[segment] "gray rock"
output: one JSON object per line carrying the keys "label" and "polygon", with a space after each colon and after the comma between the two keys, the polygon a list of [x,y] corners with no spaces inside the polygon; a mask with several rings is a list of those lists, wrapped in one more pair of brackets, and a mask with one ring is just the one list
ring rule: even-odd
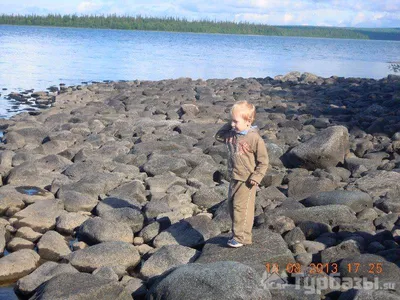
{"label": "gray rock", "polygon": [[306,239],[306,238],[303,232],[299,227],[296,227],[284,234],[284,239],[289,246],[291,246],[297,243],[300,243]]}
{"label": "gray rock", "polygon": [[152,255],[142,266],[140,272],[143,277],[148,278],[159,275],[177,266],[194,262],[198,256],[199,256],[200,252],[194,249],[187,247],[179,245],[168,245],[162,247],[152,254]]}
{"label": "gray rock", "polygon": [[191,169],[190,173],[186,176],[191,179],[193,178],[197,180],[207,186],[215,186],[214,175],[218,170],[218,166],[214,165],[216,164],[211,164],[207,162],[203,163],[198,165],[192,170]]}
{"label": "gray rock", "polygon": [[218,207],[215,212],[214,215],[213,221],[217,224],[221,232],[226,232],[232,229],[232,221],[229,213],[227,200],[224,200]]}
{"label": "gray rock", "polygon": [[100,214],[100,217],[106,220],[112,221],[118,223],[122,223],[128,226],[132,229],[133,233],[140,231],[143,227],[144,217],[140,210],[135,209],[127,207],[122,208],[117,208],[105,211],[105,212]]}
{"label": "gray rock", "polygon": [[[338,299],[339,300],[365,300],[363,299],[372,300],[379,300],[383,299],[388,300],[396,300],[400,298],[400,292],[397,290],[395,290],[396,285],[398,285],[398,282],[389,282],[381,284],[382,290],[372,289],[354,289],[354,288],[342,293]],[[374,282],[371,282],[372,287]]]}
{"label": "gray rock", "polygon": [[124,286],[130,295],[131,294],[134,299],[138,298],[143,297],[147,294],[147,290],[145,285],[143,281],[141,279],[132,277],[126,282],[121,282]]}
{"label": "gray rock", "polygon": [[55,231],[48,231],[41,237],[37,245],[39,255],[44,259],[54,261],[58,261],[64,256],[72,252],[70,249],[67,242],[64,237]]}
{"label": "gray rock", "polygon": [[328,224],[320,222],[304,221],[300,221],[302,222],[298,222],[297,226],[301,229],[305,236],[307,240],[313,240],[317,238],[321,235],[328,232],[332,232],[331,228]]}
{"label": "gray rock", "polygon": [[63,200],[65,210],[69,212],[74,212],[85,211],[89,212],[93,210],[93,209],[98,203],[99,202],[96,197],[89,195],[70,190],[65,190],[67,191],[60,191],[58,194],[58,198],[62,200]]}
{"label": "gray rock", "polygon": [[122,185],[113,190],[108,193],[109,197],[131,200],[134,202],[144,203],[147,201],[145,193],[145,187],[141,181],[137,180],[133,180],[133,181]]}
{"label": "gray rock", "polygon": [[123,287],[114,281],[105,279],[98,276],[90,275],[92,274],[79,273],[73,274],[68,273],[64,274],[61,274],[54,277],[39,287],[38,289],[31,299],[34,300],[66,299],[75,300],[104,299],[131,300],[132,298]]}
{"label": "gray rock", "polygon": [[[0,187],[0,194],[2,199],[0,202],[0,211],[2,210],[1,206],[1,202],[5,202],[8,198],[11,202],[16,204],[22,202],[26,204],[31,204],[37,201],[41,201],[52,200],[54,199],[54,195],[48,191],[36,186],[28,186],[26,185],[22,186],[18,186],[7,185]],[[19,208],[23,208],[25,205],[15,205]]]}
{"label": "gray rock", "polygon": [[152,200],[147,203],[144,209],[145,215],[147,219],[152,219],[157,217],[158,215],[168,213],[172,211],[172,207],[169,207],[168,203],[162,200],[161,198],[161,200],[155,199],[157,200]]}
{"label": "gray rock", "polygon": [[321,192],[333,191],[337,187],[336,183],[331,180],[327,178],[322,178],[322,179],[312,176],[307,176],[303,177],[296,177],[289,180],[288,187],[288,196],[294,199],[300,200],[308,197],[314,194]]}
{"label": "gray rock", "polygon": [[310,293],[310,288],[300,287],[302,286],[288,285],[287,285],[283,288],[274,288],[276,289],[271,288],[270,290],[272,297],[272,299],[277,300],[288,300],[286,299],[295,300],[319,300],[322,298],[316,293]]}
{"label": "gray rock", "polygon": [[6,232],[5,227],[1,226],[0,227],[0,258],[3,255],[6,244],[6,236],[5,238]]}
{"label": "gray rock", "polygon": [[357,179],[354,183],[350,183],[347,187],[348,190],[360,190],[369,194],[374,200],[379,198],[380,196],[384,196],[388,193],[393,193],[397,194],[400,190],[400,173],[394,172],[382,171],[379,171],[368,174],[361,178]]}
{"label": "gray rock", "polygon": [[214,188],[204,187],[197,191],[193,196],[193,203],[200,207],[204,207],[204,208],[208,209],[220,203],[225,199],[226,199],[226,194],[222,193],[220,189]]}
{"label": "gray rock", "polygon": [[78,213],[72,212],[70,213],[63,214],[57,218],[56,225],[56,230],[61,233],[63,234],[67,234],[72,235],[75,230],[90,217],[89,216]]}
{"label": "gray rock", "polygon": [[326,249],[321,252],[321,262],[325,264],[333,262],[337,262],[342,259],[350,256],[359,255],[363,249],[360,246],[356,241],[350,240],[348,240],[341,243],[336,246],[332,247]]}
{"label": "gray rock", "polygon": [[282,234],[291,230],[295,228],[295,224],[294,223],[291,219],[284,216],[271,215],[270,217],[266,212],[265,217],[265,222],[262,226],[269,229],[269,230]]}
{"label": "gray rock", "polygon": [[15,234],[16,237],[19,237],[32,242],[36,242],[42,235],[41,233],[36,232],[30,228],[28,227],[20,227]]}
{"label": "gray rock", "polygon": [[157,236],[160,232],[162,228],[161,224],[159,222],[155,221],[145,226],[140,232],[138,236],[143,238],[144,242],[147,243],[148,243]]}
{"label": "gray rock", "polygon": [[210,238],[214,237],[220,233],[219,227],[211,219],[206,216],[195,216],[180,221],[179,223],[175,223],[155,237],[153,242],[154,246],[158,248],[167,245],[172,245],[177,244],[185,246],[192,247],[200,245]]}
{"label": "gray rock", "polygon": [[69,273],[78,273],[78,271],[69,264],[60,264],[50,261],[48,261],[38,267],[35,271],[28,275],[18,280],[16,286],[16,290],[24,295],[28,295],[35,291],[41,284],[56,276],[60,274]]}
{"label": "gray rock", "polygon": [[62,214],[63,210],[63,205],[62,201],[55,199],[57,200],[45,201],[38,201],[24,209],[15,214],[14,217],[19,220],[13,225],[18,228],[25,227],[29,227],[34,230],[42,233],[50,229],[54,228],[56,222],[56,218]]}
{"label": "gray rock", "polygon": [[71,183],[60,186],[60,194],[66,191],[73,191],[88,195],[94,197],[102,194],[106,194],[122,184],[125,180],[125,175],[121,173],[112,173],[101,172],[97,173],[90,173],[76,182]]}
{"label": "gray rock", "polygon": [[150,176],[161,175],[169,171],[174,173],[178,176],[188,172],[191,169],[187,165],[185,160],[176,158],[172,159],[170,156],[157,154],[156,153],[151,155],[151,156],[147,163],[144,164],[143,168]]}
{"label": "gray rock", "polygon": [[266,147],[268,152],[269,160],[269,164],[272,166],[278,167],[282,167],[283,165],[281,159],[285,152],[283,148],[280,146],[274,143],[270,142],[266,142]]}
{"label": "gray rock", "polygon": [[268,289],[264,289],[260,286],[261,278],[251,267],[235,262],[223,261],[209,264],[199,264],[195,263],[182,266],[175,269],[159,281],[152,285],[147,296],[149,300],[160,299],[170,300],[175,299],[181,299],[194,300],[199,298],[199,294],[204,299],[246,299],[258,299],[266,300],[272,299]]}
{"label": "gray rock", "polygon": [[107,211],[112,209],[128,207],[129,208],[141,210],[141,203],[135,200],[131,199],[117,198],[112,197],[108,197],[103,200],[99,202],[95,209],[95,214],[100,215]]}
{"label": "gray rock", "polygon": [[118,275],[117,275],[112,267],[103,266],[95,270],[92,274],[98,276],[102,277],[102,278],[111,280],[116,281],[120,280],[119,279]]}
{"label": "gray rock", "polygon": [[349,206],[351,209],[357,213],[368,207],[372,207],[372,198],[366,193],[358,191],[348,191],[334,190],[336,191],[322,192],[318,193],[311,196],[300,202],[307,207],[316,206],[336,204]]}
{"label": "gray rock", "polygon": [[207,263],[221,261],[235,261],[252,267],[261,276],[265,270],[265,264],[266,262],[279,264],[280,269],[285,268],[288,263],[294,263],[294,258],[286,243],[283,239],[280,234],[271,231],[267,229],[253,229],[253,244],[243,247],[235,249],[234,251],[226,245],[228,238],[226,234],[210,239],[204,246],[201,255],[196,261],[196,263]]}
{"label": "gray rock", "polygon": [[290,150],[289,154],[289,158],[292,165],[302,166],[308,169],[335,167],[339,162],[343,163],[345,154],[349,151],[349,137],[347,128],[343,126],[333,126],[323,130],[314,136],[314,137]]}
{"label": "gray rock", "polygon": [[174,185],[184,185],[186,184],[186,180],[175,175],[174,173],[170,172],[166,172],[165,174],[159,175],[149,178],[146,179],[146,183],[149,185],[152,195],[159,194],[160,194],[164,195],[168,188]]}
{"label": "gray rock", "polygon": [[400,271],[397,265],[388,261],[384,258],[378,255],[372,254],[362,254],[344,258],[340,263],[339,267],[339,271],[342,277],[364,277],[373,282],[375,278],[379,279],[380,283],[387,282],[391,282],[398,279],[400,274]]}
{"label": "gray rock", "polygon": [[18,237],[14,237],[7,245],[7,250],[10,252],[14,252],[23,249],[29,249],[33,250],[35,246],[35,244],[30,241]]}
{"label": "gray rock", "polygon": [[4,285],[17,280],[27,275],[38,267],[40,258],[38,254],[34,250],[23,249],[10,254],[4,257],[0,258],[0,285]]}
{"label": "gray rock", "polygon": [[357,212],[357,216],[358,220],[363,221],[371,221],[375,220],[378,216],[378,215],[375,209],[371,208],[366,208],[364,209],[358,213]]}
{"label": "gray rock", "polygon": [[348,223],[355,222],[356,220],[355,212],[351,210],[348,206],[342,205],[326,205],[324,206],[319,206],[315,207],[303,208],[291,210],[283,210],[278,212],[279,214],[284,215],[292,219],[296,224],[302,221],[310,221],[320,223],[326,223],[333,227],[339,225],[343,223]]}
{"label": "gray rock", "polygon": [[99,243],[103,242],[114,241],[120,241],[129,243],[133,243],[133,233],[131,227],[123,223],[118,223],[114,221],[106,220],[99,217],[95,217],[84,222],[79,228],[77,234],[78,239],[85,242],[90,245]]}
{"label": "gray rock", "polygon": [[73,252],[65,257],[66,261],[70,262],[75,268],[82,272],[92,272],[97,269],[104,266],[123,266],[127,270],[133,269],[140,261],[140,256],[135,246],[131,244],[123,242],[104,242],[84,249]]}

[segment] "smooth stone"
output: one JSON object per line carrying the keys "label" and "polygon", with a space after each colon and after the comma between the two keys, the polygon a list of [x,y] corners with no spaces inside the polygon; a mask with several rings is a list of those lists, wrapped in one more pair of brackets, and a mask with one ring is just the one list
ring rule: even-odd
{"label": "smooth stone", "polygon": [[253,299],[268,300],[272,299],[269,290],[264,288],[260,285],[261,281],[261,277],[251,267],[237,262],[227,261],[205,264],[198,264],[196,263],[184,265],[173,270],[164,275],[161,280],[152,285],[147,296],[151,299],[161,299],[168,300],[177,299],[196,300],[200,297],[204,299],[214,300],[231,299],[233,294],[238,299]]}
{"label": "smooth stone", "polygon": [[116,241],[120,241],[129,243],[133,243],[133,233],[130,227],[123,223],[118,223],[114,221],[106,220],[102,218],[98,217],[94,217],[85,221],[79,228],[77,234],[78,239],[85,242],[89,244],[95,244],[103,242]]}
{"label": "smooth stone", "polygon": [[16,290],[24,295],[28,295],[32,293],[43,283],[47,281],[57,275],[65,273],[78,273],[78,271],[69,264],[60,264],[50,261],[43,264],[30,274],[18,280],[16,284]]}
{"label": "smooth stone", "polygon": [[83,273],[63,273],[52,278],[48,281],[41,285],[31,299],[39,299],[43,300],[58,299],[82,300],[101,299],[130,300],[133,299],[122,286],[115,281],[102,278],[99,276]]}
{"label": "smooth stone", "polygon": [[194,262],[199,255],[200,251],[187,247],[179,245],[168,245],[162,247],[152,254],[152,255],[142,266],[140,271],[141,275],[145,278],[149,278],[155,276],[160,275],[166,271],[170,270],[170,269],[179,265],[186,264]]}
{"label": "smooth stone", "polygon": [[40,257],[35,251],[27,249],[23,249],[12,253],[4,257],[0,258],[0,286],[17,280],[27,275],[37,268],[39,264]]}
{"label": "smooth stone", "polygon": [[123,242],[105,242],[73,252],[65,257],[65,259],[81,272],[92,272],[97,269],[104,266],[123,266],[125,270],[132,269],[140,262],[140,256],[135,246],[131,244]]}
{"label": "smooth stone", "polygon": [[44,259],[54,261],[59,261],[63,256],[67,255],[72,252],[69,247],[67,242],[64,237],[55,231],[48,231],[41,237],[37,245],[39,255]]}
{"label": "smooth stone", "polygon": [[357,213],[361,211],[366,208],[371,208],[373,200],[368,194],[360,191],[346,191],[336,190],[334,191],[322,192],[312,195],[304,200],[300,201],[300,202],[307,207],[316,206],[329,205],[333,204],[350,206],[349,207]]}
{"label": "smooth stone", "polygon": [[294,263],[294,258],[286,243],[283,239],[280,234],[274,232],[267,229],[253,229],[253,243],[240,248],[234,249],[231,248],[226,245],[228,240],[227,234],[221,235],[208,240],[204,246],[200,256],[196,261],[196,263],[207,263],[221,261],[235,261],[250,266],[261,276],[265,270],[265,265],[268,261],[270,264],[275,263],[279,265],[280,269],[284,269],[288,263]]}

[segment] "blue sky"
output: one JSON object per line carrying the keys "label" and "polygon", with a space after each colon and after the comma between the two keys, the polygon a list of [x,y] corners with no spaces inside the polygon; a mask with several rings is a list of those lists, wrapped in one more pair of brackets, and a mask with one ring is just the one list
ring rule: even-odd
{"label": "blue sky", "polygon": [[49,13],[72,14],[108,14],[112,13],[129,15],[158,16],[162,17],[167,16],[184,17],[190,20],[199,19],[204,19],[236,21],[246,21],[274,25],[306,25],[329,26],[376,27],[400,27],[400,0],[282,0],[176,0],[170,1],[148,0],[90,0],[86,1],[74,0],[63,1],[55,0],[1,0],[0,14],[45,14]]}

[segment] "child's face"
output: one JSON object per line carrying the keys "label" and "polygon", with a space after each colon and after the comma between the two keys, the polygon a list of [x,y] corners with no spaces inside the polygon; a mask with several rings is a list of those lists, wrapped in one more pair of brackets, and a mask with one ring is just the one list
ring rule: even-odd
{"label": "child's face", "polygon": [[235,111],[234,110],[231,116],[231,123],[232,129],[236,131],[236,132],[240,132],[244,130],[248,130],[250,128],[251,124],[251,122],[244,119],[243,118],[239,112]]}

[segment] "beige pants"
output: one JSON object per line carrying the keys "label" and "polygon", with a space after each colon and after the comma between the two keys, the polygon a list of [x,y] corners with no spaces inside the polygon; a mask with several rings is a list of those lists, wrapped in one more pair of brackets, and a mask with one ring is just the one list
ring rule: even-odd
{"label": "beige pants", "polygon": [[252,230],[254,218],[256,187],[249,184],[245,182],[232,179],[229,186],[228,201],[228,207],[230,216],[232,220],[232,231],[234,239],[239,242],[243,244],[252,244]]}

